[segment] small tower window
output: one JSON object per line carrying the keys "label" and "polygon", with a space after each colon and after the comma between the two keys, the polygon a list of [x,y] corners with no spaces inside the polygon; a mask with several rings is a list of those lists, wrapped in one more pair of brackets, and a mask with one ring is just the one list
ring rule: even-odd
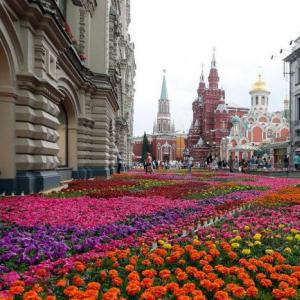
{"label": "small tower window", "polygon": [[261,104],[264,105],[265,105],[265,96],[262,96]]}
{"label": "small tower window", "polygon": [[260,97],[256,96],[256,105],[260,104],[259,103],[259,98]]}

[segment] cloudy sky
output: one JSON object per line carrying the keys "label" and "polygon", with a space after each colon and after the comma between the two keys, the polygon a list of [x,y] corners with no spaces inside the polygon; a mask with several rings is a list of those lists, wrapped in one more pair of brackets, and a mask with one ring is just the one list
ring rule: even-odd
{"label": "cloudy sky", "polygon": [[[192,119],[192,103],[196,96],[202,62],[206,78],[209,71],[213,47],[216,46],[216,58],[220,79],[220,84],[225,90],[227,102],[246,106],[250,105],[249,91],[259,72],[261,72],[271,93],[270,100],[270,111],[283,109],[283,99],[287,91],[288,84],[283,75],[282,55],[278,54],[281,48],[290,49],[289,42],[300,35],[300,25],[299,18],[300,4],[299,0],[225,0],[131,0],[131,20],[130,32],[135,45],[135,52],[137,68],[136,75],[136,84],[134,126],[134,135],[141,135],[144,131],[151,133],[156,116],[162,81],[163,69],[167,69],[167,84],[172,116],[177,130],[188,130]],[[278,56],[271,60],[271,54]]]}

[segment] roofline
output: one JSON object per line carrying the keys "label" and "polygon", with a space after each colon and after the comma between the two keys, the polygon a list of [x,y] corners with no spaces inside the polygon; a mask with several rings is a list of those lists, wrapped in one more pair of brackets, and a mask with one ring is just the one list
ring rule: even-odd
{"label": "roofline", "polygon": [[291,62],[295,60],[296,59],[300,56],[300,47],[294,51],[282,60],[286,62]]}

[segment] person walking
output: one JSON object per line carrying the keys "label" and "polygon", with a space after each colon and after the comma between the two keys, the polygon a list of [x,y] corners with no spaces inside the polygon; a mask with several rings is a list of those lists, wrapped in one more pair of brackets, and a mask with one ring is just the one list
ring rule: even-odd
{"label": "person walking", "polygon": [[192,156],[189,156],[188,161],[188,166],[189,174],[192,174],[193,160],[194,160]]}
{"label": "person walking", "polygon": [[285,154],[284,161],[284,168],[287,172],[288,171],[289,165],[289,157],[286,155]]}
{"label": "person walking", "polygon": [[293,162],[295,169],[295,170],[299,170],[300,160],[300,155],[299,157],[298,153],[295,153],[294,157],[293,158]]}
{"label": "person walking", "polygon": [[145,168],[146,174],[150,173],[151,175],[153,172],[152,161],[152,157],[150,153],[147,153],[147,156],[145,162]]}
{"label": "person walking", "polygon": [[231,173],[235,172],[233,171],[234,161],[231,155],[229,158],[229,159],[228,163],[229,167]]}
{"label": "person walking", "polygon": [[117,173],[120,174],[121,172],[122,164],[123,163],[122,154],[124,153],[120,152],[117,154]]}

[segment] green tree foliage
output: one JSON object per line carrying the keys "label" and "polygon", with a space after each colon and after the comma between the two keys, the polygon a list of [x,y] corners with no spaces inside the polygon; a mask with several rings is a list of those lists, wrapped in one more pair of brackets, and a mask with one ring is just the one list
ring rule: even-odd
{"label": "green tree foliage", "polygon": [[139,160],[143,163],[145,160],[146,159],[146,155],[148,152],[151,153],[151,149],[147,136],[145,131],[143,138],[143,143],[142,147],[141,160]]}

